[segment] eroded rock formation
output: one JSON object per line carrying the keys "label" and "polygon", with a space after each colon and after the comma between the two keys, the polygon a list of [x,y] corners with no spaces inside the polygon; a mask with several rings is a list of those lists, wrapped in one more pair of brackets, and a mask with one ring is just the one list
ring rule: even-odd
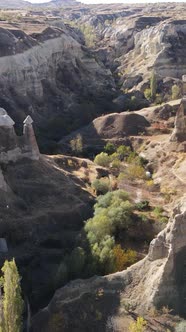
{"label": "eroded rock formation", "polygon": [[39,151],[35,137],[34,131],[32,125],[33,121],[29,115],[24,121],[24,125],[23,136],[17,136],[14,129],[14,125],[15,123],[10,117],[4,109],[0,108],[0,135],[1,139],[0,156],[0,163],[7,163],[11,161],[16,161],[23,158],[28,158],[34,160],[39,160]]}
{"label": "eroded rock formation", "polygon": [[0,104],[6,109],[8,114],[14,119],[19,129],[21,123],[28,114],[31,114],[37,129],[37,135],[40,144],[46,146],[48,141],[57,140],[74,128],[74,129],[90,121],[101,112],[108,111],[112,107],[111,103],[112,97],[115,93],[115,84],[111,74],[110,70],[105,68],[103,64],[95,58],[89,50],[79,42],[80,40],[77,33],[72,28],[66,27],[63,23],[63,28],[47,28],[41,33],[35,33],[30,36],[17,29],[7,30],[0,27],[0,42],[1,46],[0,51]]}

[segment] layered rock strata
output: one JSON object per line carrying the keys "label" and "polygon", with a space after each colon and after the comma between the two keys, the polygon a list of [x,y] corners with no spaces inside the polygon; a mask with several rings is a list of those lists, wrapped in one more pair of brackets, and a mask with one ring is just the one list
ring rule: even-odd
{"label": "layered rock strata", "polygon": [[0,28],[0,104],[6,109],[8,114],[15,120],[18,128],[23,120],[27,115],[31,114],[36,126],[39,139],[39,143],[43,144],[47,141],[57,140],[74,128],[75,129],[83,124],[87,123],[101,112],[108,111],[111,106],[112,95],[114,95],[115,84],[109,69],[105,69],[104,65],[100,61],[96,60],[92,53],[84,46],[79,41],[80,39],[73,29],[63,25],[63,29],[53,28],[47,28],[41,33],[28,35],[19,30],[8,30]]}

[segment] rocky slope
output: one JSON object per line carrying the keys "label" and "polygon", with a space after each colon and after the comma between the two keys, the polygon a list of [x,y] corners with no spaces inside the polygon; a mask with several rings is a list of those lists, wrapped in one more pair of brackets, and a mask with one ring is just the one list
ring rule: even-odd
{"label": "rocky slope", "polygon": [[110,140],[130,145],[129,135],[137,135],[143,133],[145,133],[150,124],[143,116],[134,112],[123,112],[121,113],[113,113],[108,115],[104,115],[97,118],[87,126],[80,129],[63,138],[58,145],[58,150],[70,152],[70,143],[72,139],[76,139],[77,135],[81,135],[84,151],[90,152],[91,151],[97,152],[100,150],[102,151],[107,140]]}
{"label": "rocky slope", "polygon": [[137,5],[112,5],[110,6],[102,5],[91,8],[81,15],[77,21],[88,24],[94,28],[97,39],[95,51],[105,64],[114,72],[119,75],[118,80],[123,89],[130,89],[134,88],[143,90],[147,85],[150,75],[154,69],[159,78],[162,82],[166,77],[180,79],[186,68],[185,55],[186,23],[186,15],[184,5],[180,4],[149,4],[145,6],[141,4]]}
{"label": "rocky slope", "polygon": [[38,162],[25,159],[5,165],[1,165],[0,172],[0,230],[1,238],[6,238],[9,251],[6,255],[1,253],[0,259],[1,265],[5,258],[15,257],[22,276],[23,288],[25,294],[29,294],[29,299],[34,307],[41,306],[52,293],[54,289],[54,281],[56,270],[65,252],[73,247],[79,232],[83,225],[83,221],[91,215],[92,211],[93,198],[86,189],[83,181],[65,171],[51,158],[43,155]]}
{"label": "rocky slope", "polygon": [[[37,315],[35,317],[33,321],[33,331],[41,331],[52,332],[55,325],[56,331],[87,331],[87,329],[101,331],[120,331],[119,327],[120,319],[124,313],[125,304],[132,308],[136,313],[144,315],[155,305],[160,308],[167,305],[177,313],[185,317],[185,240],[184,240],[186,220],[186,199],[184,197],[174,210],[173,214],[166,228],[151,243],[148,256],[125,271],[102,277],[95,277],[86,281],[78,280],[71,283],[56,292],[50,304]],[[156,331],[164,331],[167,327],[167,320],[164,326],[162,323],[161,329],[156,329]],[[78,320],[74,318],[78,316]]]}

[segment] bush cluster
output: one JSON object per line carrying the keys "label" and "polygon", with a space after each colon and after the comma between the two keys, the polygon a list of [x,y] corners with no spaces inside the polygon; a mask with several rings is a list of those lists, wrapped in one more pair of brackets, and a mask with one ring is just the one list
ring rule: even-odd
{"label": "bush cluster", "polygon": [[[133,214],[134,206],[130,203],[128,199],[128,194],[124,191],[118,190],[114,192],[109,192],[105,195],[98,197],[94,209],[95,210],[93,218],[88,220],[85,225],[85,229],[90,246],[92,255],[100,268],[107,273],[112,272],[118,270],[118,268],[123,269],[132,262],[130,254],[123,251],[122,248],[115,245],[115,239],[121,230],[127,231],[133,223]],[[116,256],[119,251],[121,260]]]}

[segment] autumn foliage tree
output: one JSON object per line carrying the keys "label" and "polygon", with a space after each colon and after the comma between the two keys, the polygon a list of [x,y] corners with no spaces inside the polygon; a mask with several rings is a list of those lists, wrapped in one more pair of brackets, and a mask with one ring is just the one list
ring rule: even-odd
{"label": "autumn foliage tree", "polygon": [[115,271],[121,271],[128,267],[129,266],[133,264],[137,261],[137,255],[136,251],[130,249],[126,250],[123,250],[121,247],[121,245],[115,245],[115,248],[114,246],[113,250],[115,265]]}

